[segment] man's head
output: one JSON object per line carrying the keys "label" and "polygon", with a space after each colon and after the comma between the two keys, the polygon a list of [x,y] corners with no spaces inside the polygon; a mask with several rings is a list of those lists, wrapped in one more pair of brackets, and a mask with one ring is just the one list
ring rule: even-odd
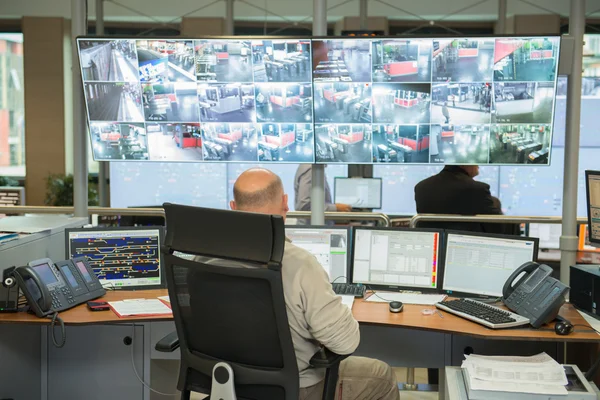
{"label": "man's head", "polygon": [[288,205],[288,197],[285,193],[281,179],[274,173],[266,169],[260,168],[251,168],[242,173],[235,182],[233,191],[234,193],[234,199],[230,203],[231,210],[235,210],[280,215],[285,217],[289,210]]}
{"label": "man's head", "polygon": [[461,165],[460,168],[461,168],[472,178],[473,178],[479,175],[479,166],[477,165]]}

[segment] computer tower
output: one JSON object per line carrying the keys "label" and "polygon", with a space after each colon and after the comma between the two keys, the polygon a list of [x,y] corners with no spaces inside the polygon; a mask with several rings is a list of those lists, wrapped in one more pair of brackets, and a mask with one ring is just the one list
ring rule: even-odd
{"label": "computer tower", "polygon": [[570,303],[582,310],[600,316],[600,265],[576,265],[570,267]]}

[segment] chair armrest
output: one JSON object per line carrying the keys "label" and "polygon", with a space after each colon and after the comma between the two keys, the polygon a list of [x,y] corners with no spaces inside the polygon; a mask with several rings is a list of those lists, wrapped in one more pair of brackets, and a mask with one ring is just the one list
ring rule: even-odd
{"label": "chair armrest", "polygon": [[338,365],[341,361],[350,356],[348,355],[341,355],[334,353],[327,349],[328,348],[322,347],[318,352],[314,354],[309,363],[314,368],[331,368]]}
{"label": "chair armrest", "polygon": [[177,332],[172,332],[157,342],[155,346],[155,349],[160,352],[172,352],[180,347],[179,338],[178,340]]}

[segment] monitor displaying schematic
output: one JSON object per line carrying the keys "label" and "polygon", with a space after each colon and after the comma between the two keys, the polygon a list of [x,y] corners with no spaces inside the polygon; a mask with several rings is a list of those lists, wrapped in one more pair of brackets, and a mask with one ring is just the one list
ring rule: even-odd
{"label": "monitor displaying schematic", "polygon": [[308,251],[316,257],[327,273],[332,283],[346,283],[348,280],[349,232],[349,228],[336,228],[313,226],[288,226],[285,230],[286,236],[291,240],[293,244]]}
{"label": "monitor displaying schematic", "polygon": [[371,288],[399,290],[404,289],[425,291],[438,289],[440,269],[443,264],[440,260],[440,251],[443,234],[441,230],[371,228],[361,227],[355,228],[352,253],[352,283],[359,283],[367,285]]}
{"label": "monitor displaying schematic", "polygon": [[129,289],[156,288],[164,287],[165,278],[162,269],[160,247],[163,241],[163,227],[104,227],[102,228],[88,228],[66,229],[66,236],[67,258],[71,258],[85,256],[103,286],[115,289]]}
{"label": "monitor displaying schematic", "polygon": [[585,170],[586,182],[588,225],[589,243],[596,245],[600,244],[600,171]]}
{"label": "monitor displaying schematic", "polygon": [[367,209],[380,209],[382,205],[382,178],[350,178],[336,177],[334,183],[334,202],[340,204],[346,204],[352,206],[352,208]]}
{"label": "monitor displaying schematic", "polygon": [[495,235],[489,235],[478,233],[456,232],[447,232],[446,237],[445,265],[442,289],[450,293],[454,292],[480,296],[490,296],[501,297],[504,283],[515,270],[526,262],[537,261],[539,239],[527,237]]}

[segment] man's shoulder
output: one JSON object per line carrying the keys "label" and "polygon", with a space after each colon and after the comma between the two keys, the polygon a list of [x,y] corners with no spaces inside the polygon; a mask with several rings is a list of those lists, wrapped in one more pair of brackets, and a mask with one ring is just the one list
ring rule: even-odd
{"label": "man's shoulder", "polygon": [[296,245],[289,241],[286,241],[282,263],[287,272],[295,274],[302,273],[310,273],[312,270],[321,268],[316,258],[308,251]]}

